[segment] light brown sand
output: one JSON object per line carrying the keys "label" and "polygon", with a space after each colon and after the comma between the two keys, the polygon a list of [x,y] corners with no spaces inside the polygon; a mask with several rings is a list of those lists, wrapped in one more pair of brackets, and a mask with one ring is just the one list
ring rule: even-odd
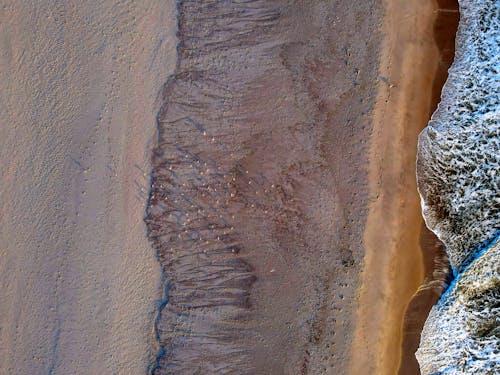
{"label": "light brown sand", "polygon": [[[424,281],[412,298],[405,312],[403,329],[401,361],[398,372],[399,375],[419,375],[420,371],[418,362],[415,355],[419,345],[423,326],[433,305],[437,302],[448,283],[451,271],[448,258],[444,246],[434,233],[427,228],[424,222],[421,224],[420,242],[423,258],[425,276]],[[434,112],[438,105],[442,88],[448,76],[448,71],[454,59],[455,51],[455,36],[457,31],[459,19],[459,8],[457,0],[437,0],[438,8],[434,26],[434,38],[439,51],[439,64],[436,71],[433,84],[432,102],[429,114]]]}
{"label": "light brown sand", "polygon": [[438,51],[433,38],[433,24],[436,14],[436,4],[434,0],[413,0],[409,1],[385,1],[385,13],[380,74],[380,90],[374,116],[374,133],[372,137],[370,169],[370,188],[372,201],[368,217],[365,235],[366,256],[359,301],[357,324],[351,367],[351,374],[393,374],[397,372],[401,355],[401,329],[404,311],[411,297],[423,280],[422,256],[419,241],[421,218],[415,179],[415,159],[418,133],[426,124],[430,110],[434,75],[437,69]]}
{"label": "light brown sand", "polygon": [[[158,279],[158,267],[144,235],[142,220],[145,200],[150,144],[154,134],[156,92],[174,67],[175,26],[173,1],[148,0],[139,2],[108,0],[98,4],[71,0],[58,5],[32,1],[5,3],[0,12],[0,91],[4,124],[0,129],[0,257],[0,373],[103,373],[143,373],[149,359],[149,334]],[[418,242],[420,217],[414,177],[414,157],[417,134],[425,125],[430,96],[437,52],[432,41],[433,0],[387,1],[384,44],[370,166],[372,203],[365,236],[366,256],[351,374],[395,374],[400,356],[400,325],[405,306],[423,278]],[[319,59],[311,68],[317,90],[323,92],[322,66]],[[342,320],[335,329],[337,337],[350,337],[351,322]],[[327,326],[324,317],[315,318],[321,324],[312,324],[312,339]],[[347,342],[340,339],[333,351],[341,364],[348,356],[339,347]],[[341,147],[330,164],[350,161]],[[332,350],[326,334],[316,346]],[[316,365],[320,355],[308,348]],[[349,306],[350,302],[334,302],[338,306]],[[350,100],[339,108],[352,108]],[[279,277],[279,267],[269,275]],[[336,26],[351,25],[344,20]],[[327,68],[324,77],[333,77]],[[265,348],[266,356],[275,356]]]}
{"label": "light brown sand", "polygon": [[112,0],[93,2],[71,0],[63,1],[3,1],[0,10],[0,95],[2,124],[0,134],[0,374],[61,374],[144,373],[148,361],[151,326],[159,282],[159,268],[145,235],[143,221],[151,145],[154,136],[157,93],[175,64],[175,14],[173,1],[150,0],[137,2]]}

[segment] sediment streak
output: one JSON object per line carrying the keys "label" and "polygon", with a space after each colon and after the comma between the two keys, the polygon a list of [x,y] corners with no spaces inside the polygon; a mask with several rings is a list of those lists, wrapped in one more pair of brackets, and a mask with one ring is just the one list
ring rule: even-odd
{"label": "sediment streak", "polygon": [[[328,369],[342,373],[348,364],[351,310],[363,253],[361,243],[366,203],[365,143],[369,135],[370,112],[376,92],[376,35],[373,31],[378,9],[371,0],[353,6],[350,1],[307,2],[255,0],[243,1],[178,1],[178,58],[176,72],[165,85],[162,108],[158,116],[158,144],[154,151],[152,181],[147,220],[149,236],[155,247],[165,275],[166,300],[160,306],[155,328],[159,349],[151,373],[196,374],[319,373]],[[340,23],[341,11],[350,16]],[[355,42],[364,48],[349,49]]]}

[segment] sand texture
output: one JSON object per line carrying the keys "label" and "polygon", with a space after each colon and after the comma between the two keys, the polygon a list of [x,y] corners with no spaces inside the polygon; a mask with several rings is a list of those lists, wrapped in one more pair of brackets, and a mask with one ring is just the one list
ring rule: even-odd
{"label": "sand texture", "polygon": [[[351,370],[351,374],[419,374],[414,355],[420,332],[413,330],[422,324],[430,308],[442,291],[447,268],[446,260],[440,259],[439,246],[432,234],[422,227],[422,220],[415,178],[415,164],[418,134],[426,125],[435,105],[434,94],[442,86],[443,47],[436,38],[434,31],[440,21],[439,10],[445,5],[437,1],[385,1],[378,97],[373,119],[373,134],[371,139],[369,176],[370,186],[370,206],[364,235],[365,259],[360,296]],[[422,284],[434,280],[434,275],[437,279],[428,299],[424,296],[412,303],[414,295]],[[418,325],[404,324],[404,314],[410,314],[410,320]]]}
{"label": "sand texture", "polygon": [[153,158],[153,182],[148,217],[150,234],[165,272],[165,304],[161,306],[156,325],[159,348],[157,360],[152,369],[154,374],[291,374],[348,373],[359,274],[364,253],[362,245],[367,199],[367,169],[371,114],[377,86],[380,8],[377,1],[255,1],[178,2],[179,40],[177,69],[164,87],[163,107],[158,117],[159,139]]}
{"label": "sand texture", "polygon": [[172,2],[159,1],[6,1],[0,6],[0,109],[2,121],[0,138],[0,374],[144,374],[149,361],[154,302],[158,295],[160,270],[145,235],[144,214],[147,195],[150,152],[155,133],[155,116],[159,106],[156,100],[160,88],[175,65],[175,10]]}
{"label": "sand texture", "polygon": [[419,374],[413,354],[423,319],[446,285],[448,264],[441,243],[423,226],[415,179],[417,137],[434,109],[446,73],[445,42],[436,37],[440,10],[448,0],[206,0],[162,0],[47,1],[4,1],[0,7],[0,109],[3,121],[0,136],[0,374],[397,374]]}

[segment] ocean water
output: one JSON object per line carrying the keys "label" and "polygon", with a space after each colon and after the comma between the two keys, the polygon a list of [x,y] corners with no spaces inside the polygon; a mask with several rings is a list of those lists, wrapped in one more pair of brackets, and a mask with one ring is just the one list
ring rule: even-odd
{"label": "ocean water", "polygon": [[499,266],[500,254],[498,239],[500,231],[500,92],[500,0],[460,0],[460,23],[456,41],[456,56],[442,93],[442,100],[427,127],[420,135],[417,166],[417,176],[424,217],[427,225],[444,242],[454,272],[455,280],[431,312],[425,326],[417,356],[423,374],[500,374],[500,330],[499,326],[500,274]]}
{"label": "ocean water", "polygon": [[432,309],[423,331],[421,344],[417,354],[422,374],[500,374],[500,329],[498,320],[500,316],[500,242],[496,242],[493,246],[485,249],[481,256],[466,269],[452,284],[436,306]]}
{"label": "ocean water", "polygon": [[417,170],[419,190],[422,198],[423,213],[427,224],[445,244],[455,273],[461,272],[480,250],[496,237],[500,228],[499,220],[500,206],[500,102],[499,90],[500,48],[500,2],[495,0],[460,1],[461,20],[456,40],[457,47],[455,60],[449,72],[449,77],[443,89],[442,100],[427,127],[420,136]]}

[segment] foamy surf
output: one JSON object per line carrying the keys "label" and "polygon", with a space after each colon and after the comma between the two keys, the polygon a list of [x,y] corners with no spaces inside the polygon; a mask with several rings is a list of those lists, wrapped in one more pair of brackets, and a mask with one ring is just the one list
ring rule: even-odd
{"label": "foamy surf", "polygon": [[499,336],[500,332],[498,321],[500,314],[500,242],[496,243],[484,251],[483,255],[461,274],[450,287],[436,306],[432,309],[423,331],[421,344],[417,354],[422,374],[500,374],[500,343]]}
{"label": "foamy surf", "polygon": [[426,323],[417,357],[423,374],[481,374],[500,373],[500,331],[498,319],[499,313],[500,283],[498,235],[500,231],[500,178],[499,174],[500,158],[500,105],[499,101],[500,17],[500,1],[461,0],[460,5],[461,20],[456,40],[456,56],[447,81],[443,89],[442,100],[426,129],[420,134],[417,168],[417,175],[424,216],[427,224],[445,244],[456,279],[448,291],[433,309]]}
{"label": "foamy surf", "polygon": [[449,72],[449,77],[443,89],[442,100],[430,123],[420,136],[417,172],[424,216],[427,224],[446,245],[454,271],[461,271],[487,243],[492,241],[499,229],[500,196],[499,191],[500,128],[498,124],[500,113],[498,89],[500,78],[498,72],[500,54],[499,37],[500,1],[460,1],[461,19],[457,37],[457,49],[455,61]]}

